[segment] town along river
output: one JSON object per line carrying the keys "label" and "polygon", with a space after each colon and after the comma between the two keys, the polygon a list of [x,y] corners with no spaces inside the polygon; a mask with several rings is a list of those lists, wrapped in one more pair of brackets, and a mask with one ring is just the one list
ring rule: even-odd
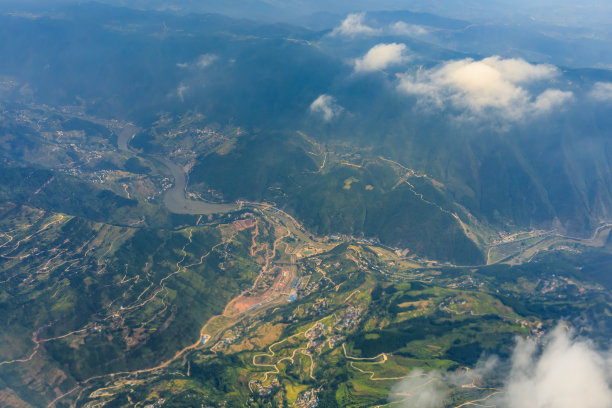
{"label": "town along river", "polygon": [[[236,210],[239,207],[235,204],[220,204],[190,199],[186,198],[185,194],[187,182],[187,174],[182,167],[166,159],[151,157],[162,162],[171,171],[174,182],[173,186],[165,193],[163,201],[167,209],[171,212],[181,214],[199,214],[204,215],[229,212]],[[118,148],[122,151],[133,153],[129,150],[128,145],[130,140],[140,129],[133,125],[127,125],[118,133]]]}

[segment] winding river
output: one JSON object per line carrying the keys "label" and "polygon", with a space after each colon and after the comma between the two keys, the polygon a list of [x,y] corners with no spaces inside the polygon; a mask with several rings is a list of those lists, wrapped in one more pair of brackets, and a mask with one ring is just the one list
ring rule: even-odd
{"label": "winding river", "polygon": [[[174,179],[174,183],[172,187],[165,192],[163,200],[165,207],[171,212],[181,214],[190,214],[205,215],[230,212],[237,209],[239,205],[231,203],[225,204],[211,203],[204,201],[189,199],[185,195],[187,184],[187,175],[183,167],[165,158],[149,157],[162,162],[170,171]],[[126,125],[118,134],[118,147],[121,151],[133,153],[128,147],[128,143],[140,129],[134,125]]]}

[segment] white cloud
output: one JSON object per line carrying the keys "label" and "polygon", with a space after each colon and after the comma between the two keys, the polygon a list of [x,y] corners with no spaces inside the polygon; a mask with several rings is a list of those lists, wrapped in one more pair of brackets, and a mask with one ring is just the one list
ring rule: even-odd
{"label": "white cloud", "polygon": [[439,373],[435,372],[426,373],[419,370],[414,370],[410,375],[406,377],[393,387],[389,396],[390,403],[398,404],[403,408],[439,408],[443,407],[446,398],[447,390],[443,382],[440,381]]}
{"label": "white cloud", "polygon": [[310,112],[321,114],[324,120],[328,122],[338,115],[344,109],[336,103],[335,98],[326,94],[322,94],[314,100],[310,106]]}
{"label": "white cloud", "polygon": [[572,92],[567,91],[563,91],[556,89],[547,89],[539,95],[537,97],[533,104],[534,109],[539,112],[546,112],[551,110],[556,107],[563,105],[567,101],[573,97]]}
{"label": "white cloud", "polygon": [[538,353],[539,346],[532,340],[519,340],[514,352],[512,368],[503,399],[503,408],[552,408],[612,408],[612,393],[611,382],[612,362],[606,355],[595,350],[592,344],[588,341],[572,339],[571,334],[560,324],[548,337],[541,354]]}
{"label": "white cloud", "polygon": [[184,96],[185,92],[187,92],[189,88],[185,85],[181,83],[177,88],[176,93],[181,102],[184,102]]}
{"label": "white cloud", "polygon": [[389,29],[392,34],[400,35],[413,36],[420,36],[428,34],[428,30],[422,26],[410,24],[406,23],[402,21],[398,21],[389,25]]}
{"label": "white cloud", "polygon": [[211,54],[201,54],[195,61],[191,63],[184,62],[175,64],[178,68],[191,68],[204,69],[214,63],[218,58],[218,56]]}
{"label": "white cloud", "polygon": [[334,28],[331,34],[333,36],[339,35],[348,37],[367,36],[374,36],[386,34],[408,36],[422,36],[428,34],[429,32],[424,26],[410,24],[402,21],[395,22],[380,28],[371,27],[365,24],[366,13],[351,13],[341,23],[340,25]]}
{"label": "white cloud", "polygon": [[332,31],[332,35],[339,35],[353,37],[361,35],[371,36],[372,35],[376,35],[380,33],[380,30],[370,27],[364,24],[365,13],[353,13],[355,14],[350,14],[342,21],[341,25],[337,27]]}
{"label": "white cloud", "polygon": [[419,370],[412,371],[411,374],[403,379],[393,387],[389,395],[389,400],[397,404],[403,408],[443,408],[447,400],[448,392],[450,387],[470,387],[480,380],[484,376],[490,374],[497,365],[498,361],[497,357],[491,357],[478,363],[473,369],[442,373],[437,371],[426,372]]}
{"label": "white cloud", "polygon": [[598,101],[612,101],[612,83],[608,82],[596,82],[593,86],[589,95],[594,99]]}
{"label": "white cloud", "polygon": [[215,61],[219,58],[216,55],[212,54],[204,54],[200,56],[199,56],[197,60],[196,61],[196,66],[201,69],[203,69],[209,66]]}
{"label": "white cloud", "polygon": [[406,44],[395,43],[385,44],[381,43],[374,46],[362,57],[354,60],[354,68],[356,72],[367,72],[385,69],[389,66],[399,64],[407,61],[410,58],[406,55],[407,49]]}
{"label": "white cloud", "polygon": [[[555,330],[545,337],[542,343],[531,340],[519,339],[510,362],[504,388],[483,398],[480,402],[484,406],[494,406],[500,408],[612,408],[612,352],[598,352],[590,341],[575,338],[563,325],[559,325]],[[496,357],[478,363],[473,369],[447,373],[414,371],[393,387],[389,395],[389,400],[404,408],[443,408],[452,388],[473,388],[482,378],[493,375],[495,378],[501,370]]]}
{"label": "white cloud", "polygon": [[398,90],[421,97],[421,102],[428,102],[441,108],[450,106],[456,108],[467,110],[475,115],[496,112],[510,119],[519,119],[530,112],[543,113],[561,105],[571,97],[573,93],[552,89],[548,89],[534,97],[524,86],[535,82],[552,79],[560,73],[556,67],[546,64],[531,64],[521,59],[503,59],[497,55],[478,61],[467,59],[447,62],[430,70],[421,70],[415,75],[406,75],[399,81]]}

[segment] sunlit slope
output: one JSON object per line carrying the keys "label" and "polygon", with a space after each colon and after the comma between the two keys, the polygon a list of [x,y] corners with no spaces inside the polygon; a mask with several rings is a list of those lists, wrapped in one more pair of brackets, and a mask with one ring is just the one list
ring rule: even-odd
{"label": "sunlit slope", "polygon": [[193,169],[190,181],[195,184],[201,183],[204,191],[209,188],[222,192],[225,198],[232,200],[269,201],[292,212],[315,233],[325,235],[342,234],[379,240],[387,245],[407,249],[419,256],[462,264],[478,264],[483,262],[483,257],[476,243],[468,238],[454,214],[459,208],[426,177],[419,177],[408,169],[395,168],[393,164],[383,159],[359,159],[359,155],[342,155],[331,151],[323,152],[320,145],[310,143],[297,135],[260,135],[238,139],[236,147],[231,151],[206,155]]}
{"label": "sunlit slope", "polygon": [[151,367],[173,356],[177,351],[198,341],[200,327],[208,318],[223,311],[225,304],[241,290],[250,286],[258,268],[256,262],[249,257],[250,231],[237,231],[232,225],[214,224],[204,227],[190,227],[174,230],[122,227],[90,221],[86,219],[5,202],[1,208],[0,308],[2,312],[0,360],[3,386],[14,390],[21,399],[34,406],[44,405],[57,396],[56,390],[68,390],[80,382],[101,374]]}

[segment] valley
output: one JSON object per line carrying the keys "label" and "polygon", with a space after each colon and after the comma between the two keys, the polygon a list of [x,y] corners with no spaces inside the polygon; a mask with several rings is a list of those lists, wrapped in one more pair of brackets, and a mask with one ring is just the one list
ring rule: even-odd
{"label": "valley", "polygon": [[[171,176],[145,214],[128,216],[141,221],[114,226],[18,203],[6,203],[3,210],[11,222],[2,226],[2,281],[4,294],[24,292],[54,306],[45,313],[38,312],[3,334],[4,338],[20,339],[22,346],[9,352],[4,348],[0,369],[28,383],[42,364],[54,368],[44,382],[55,387],[35,386],[39,395],[49,395],[46,406],[142,406],[159,403],[181,404],[190,399],[216,404],[315,406],[323,401],[366,401],[373,406],[394,406],[386,400],[393,384],[413,377],[435,385],[435,370],[467,370],[485,352],[505,353],[509,348],[507,340],[516,334],[538,336],[554,318],[534,305],[526,307],[521,293],[533,290],[550,299],[572,291],[581,280],[580,298],[600,297],[607,306],[610,299],[591,278],[577,276],[570,265],[565,266],[568,274],[529,288],[522,281],[488,274],[488,269],[521,267],[525,262],[545,263],[558,252],[570,255],[601,251],[606,255],[610,225],[604,224],[585,240],[551,231],[514,232],[486,242],[486,234],[476,239],[488,253],[486,265],[462,266],[420,257],[403,248],[389,247],[372,238],[343,235],[318,236],[273,203],[240,201],[235,205],[217,205],[189,198],[183,166],[120,147],[135,134],[133,126],[115,127],[118,145],[99,150],[106,158],[128,155],[148,164],[150,184]],[[448,390],[451,407],[470,406],[502,392],[498,377],[475,377]],[[98,292],[77,319],[65,315],[75,303],[74,289]],[[181,226],[168,230],[150,229],[161,221],[161,205],[172,213],[184,213]],[[128,177],[117,181],[104,183],[121,195],[135,190]],[[103,335],[116,344],[115,348],[94,352]],[[216,295],[198,300],[215,307],[194,310],[202,289]],[[396,183],[423,177],[393,162],[407,175]],[[587,303],[571,312],[578,318],[593,308]],[[77,364],[76,358],[93,353],[89,365]],[[24,397],[11,393],[0,393],[2,402]],[[227,288],[229,271],[243,277]],[[326,166],[333,166],[335,153],[325,154]],[[77,269],[91,277],[75,281]],[[464,229],[485,231],[480,226],[462,224]],[[391,398],[405,400],[412,395],[399,393]],[[47,180],[35,191],[44,191],[51,182]],[[184,327],[180,340],[175,341],[178,327]],[[90,178],[81,165],[80,179]],[[54,151],[65,148],[59,139]],[[51,281],[37,289],[42,278]],[[350,190],[360,180],[350,180]],[[189,309],[190,318],[179,315]],[[62,241],[62,233],[73,237]]]}
{"label": "valley", "polygon": [[[273,408],[277,407],[518,408],[543,400],[536,408],[579,406],[585,397],[600,398],[588,408],[605,408],[612,395],[609,373],[612,324],[612,157],[611,121],[612,71],[605,64],[609,32],[573,27],[571,18],[558,25],[515,15],[495,21],[475,17],[478,10],[453,17],[441,11],[468,7],[446,4],[433,14],[427,1],[413,10],[384,9],[355,12],[355,2],[325,3],[230,1],[221,3],[172,0],[158,6],[65,0],[54,3],[0,4],[0,406],[13,408],[124,407]],[[282,13],[306,7],[311,11],[285,19]],[[194,11],[223,9],[227,15]]]}

